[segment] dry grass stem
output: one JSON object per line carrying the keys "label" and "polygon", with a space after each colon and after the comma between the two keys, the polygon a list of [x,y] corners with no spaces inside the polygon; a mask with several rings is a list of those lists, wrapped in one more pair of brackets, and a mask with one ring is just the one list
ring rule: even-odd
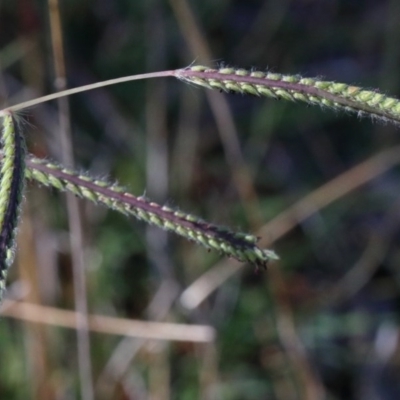
{"label": "dry grass stem", "polygon": [[[172,323],[153,322],[94,315],[88,315],[88,327],[90,331],[108,334],[126,336],[156,340],[195,342],[212,342],[215,338],[215,331],[211,326],[203,325],[191,325]],[[74,329],[78,327],[76,320],[76,312],[24,302],[18,302],[5,299],[0,310],[1,316],[29,322]]]}
{"label": "dry grass stem", "polygon": [[[77,355],[79,368],[80,382],[80,389],[82,400],[91,400],[94,398],[93,389],[93,382],[90,349],[90,339],[88,329],[88,319],[87,290],[84,257],[84,252],[82,219],[77,198],[72,193],[66,192],[66,197],[72,264],[73,271],[74,293],[74,300],[77,313]],[[56,90],[66,90],[66,71],[64,58],[63,37],[61,22],[60,9],[58,0],[48,0],[50,25],[50,33],[52,41],[53,61],[56,79],[54,83]],[[59,138],[61,151],[61,155],[64,166],[73,167],[74,161],[71,134],[70,111],[67,97],[57,98],[58,108],[58,114],[60,127],[59,132]]]}

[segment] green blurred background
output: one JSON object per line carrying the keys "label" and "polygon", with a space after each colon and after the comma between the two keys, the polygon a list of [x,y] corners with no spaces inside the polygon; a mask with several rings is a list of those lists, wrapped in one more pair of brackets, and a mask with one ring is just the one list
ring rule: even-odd
{"label": "green blurred background", "polygon": [[[264,273],[231,262],[235,272],[226,279],[220,278],[230,266],[219,255],[101,207],[80,201],[84,234],[83,252],[89,313],[124,318],[200,324],[216,328],[216,339],[205,343],[150,341],[95,332],[90,332],[92,382],[83,382],[79,375],[76,332],[70,329],[26,322],[6,311],[0,321],[0,399],[79,399],[84,385],[93,389],[95,399],[364,399],[400,399],[399,301],[400,297],[399,168],[385,168],[385,151],[400,144],[398,128],[345,114],[287,102],[216,93],[212,101],[204,89],[194,88],[171,78],[127,83],[69,97],[74,156],[77,169],[118,181],[135,194],[196,214],[207,220],[239,230],[262,233],[262,241],[272,246],[282,258]],[[185,67],[194,62],[211,66],[226,65],[319,77],[379,89],[393,96],[400,96],[400,3],[396,0],[207,0],[197,1],[72,0],[60,2],[67,87],[73,87],[127,75]],[[9,297],[66,310],[74,309],[72,260],[68,236],[68,220],[64,195],[29,183],[24,204],[17,255],[9,277]],[[0,95],[3,107],[56,91],[48,1],[2,0],[0,4]],[[59,116],[55,101],[25,111],[28,150],[37,156],[60,161]],[[343,178],[333,191],[322,192],[327,208],[309,200],[284,220],[265,225],[296,202],[338,176]],[[217,289],[193,307],[181,299],[185,290],[207,271],[216,271],[205,282]],[[382,153],[382,160],[348,175],[349,169]],[[359,182],[367,182],[353,191],[343,189]],[[313,212],[309,218],[301,218],[306,209]]]}

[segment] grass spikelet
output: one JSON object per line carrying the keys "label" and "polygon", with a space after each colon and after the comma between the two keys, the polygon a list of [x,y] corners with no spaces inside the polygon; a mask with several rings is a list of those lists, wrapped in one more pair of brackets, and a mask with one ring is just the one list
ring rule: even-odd
{"label": "grass spikelet", "polygon": [[368,115],[379,120],[396,124],[400,124],[400,100],[385,95],[377,91],[364,89],[360,87],[329,81],[323,81],[318,78],[303,78],[297,75],[283,75],[269,72],[253,71],[225,67],[217,69],[213,69],[197,65],[175,71],[175,76],[183,81],[211,89],[216,89],[228,92],[233,92],[293,101],[296,100],[305,102],[309,104],[322,106],[335,109],[339,109],[356,113],[360,116]]}
{"label": "grass spikelet", "polygon": [[15,235],[18,219],[24,183],[25,153],[25,145],[24,140],[18,129],[18,125],[11,114],[5,114],[3,117],[3,127],[1,141],[3,155],[1,159],[0,176],[0,302],[5,289],[5,284],[8,267],[11,265],[14,257]]}
{"label": "grass spikelet", "polygon": [[87,199],[97,204],[101,204],[125,214],[168,231],[173,232],[187,239],[195,242],[211,250],[215,250],[225,255],[243,262],[249,262],[259,267],[265,267],[269,260],[279,258],[273,251],[260,248],[256,246],[257,238],[252,235],[234,232],[222,227],[211,224],[193,215],[165,206],[161,206],[142,197],[136,197],[129,193],[121,187],[102,180],[97,180],[88,176],[64,168],[53,163],[30,156],[26,161],[27,168],[25,173],[27,178],[36,180],[46,186],[53,187],[61,191],[69,191],[82,198]]}

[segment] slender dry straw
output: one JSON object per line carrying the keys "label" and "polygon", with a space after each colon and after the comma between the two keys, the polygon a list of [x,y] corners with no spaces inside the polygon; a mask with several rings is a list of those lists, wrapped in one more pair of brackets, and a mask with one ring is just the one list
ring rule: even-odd
{"label": "slender dry straw", "polygon": [[[82,220],[78,200],[72,193],[66,193],[65,197],[68,219],[69,237],[73,274],[73,287],[75,308],[77,312],[77,349],[78,369],[80,384],[80,396],[82,400],[94,400],[93,377],[90,349],[90,337],[88,329],[88,301],[84,255],[83,233]],[[55,75],[54,87],[59,90],[67,90],[67,79],[63,42],[64,42],[60,8],[60,0],[48,0],[48,5],[50,28],[50,35],[53,53],[53,63]],[[70,168],[74,166],[69,103],[67,97],[57,99],[59,123],[59,142],[61,150],[62,163]]]}
{"label": "slender dry straw", "polygon": [[[157,340],[170,341],[199,342],[211,342],[215,339],[216,333],[213,327],[206,325],[199,325],[150,321],[136,320],[98,315],[89,315],[88,321],[90,330],[94,332],[116,335],[121,335],[125,337],[134,337]],[[2,316],[44,325],[76,329],[78,328],[76,312],[57,308],[44,306],[23,301],[19,302],[12,300],[5,300],[0,309],[0,316]]]}
{"label": "slender dry straw", "polygon": [[3,127],[1,140],[3,155],[1,159],[0,178],[0,302],[5,289],[5,282],[8,268],[11,264],[14,258],[15,232],[18,221],[19,211],[22,198],[22,194],[24,183],[24,174],[25,146],[23,138],[20,133],[13,117],[10,113],[3,116]]}
{"label": "slender dry straw", "polygon": [[368,115],[377,119],[398,124],[400,123],[400,101],[373,90],[366,90],[360,87],[329,81],[323,81],[317,78],[303,78],[298,75],[283,75],[269,72],[253,71],[243,69],[227,68],[212,69],[201,65],[197,65],[175,71],[175,76],[180,80],[211,89],[215,89],[230,92],[254,95],[294,101],[299,100],[314,105],[354,112],[361,116]]}
{"label": "slender dry straw", "polygon": [[265,267],[269,260],[278,258],[273,251],[259,248],[256,244],[258,238],[252,235],[233,232],[225,228],[211,224],[197,217],[169,207],[159,205],[142,197],[136,197],[129,193],[122,187],[69,170],[45,160],[41,160],[30,156],[26,162],[26,178],[34,179],[46,186],[50,186],[62,191],[69,191],[80,197],[88,199],[95,203],[103,204],[108,207],[148,223],[177,234],[195,242],[211,250],[216,250],[225,255],[236,259],[240,261],[253,263],[258,267]]}
{"label": "slender dry straw", "polygon": [[11,106],[7,107],[6,109],[0,110],[0,115],[1,117],[10,112],[14,112],[22,110],[43,103],[53,100],[68,96],[79,93],[101,88],[107,86],[128,82],[137,80],[141,80],[153,78],[159,78],[163,77],[174,76],[176,71],[171,70],[169,71],[164,71],[134,75],[122,77],[104,81],[99,82],[65,90],[47,95],[34,99],[30,100]]}

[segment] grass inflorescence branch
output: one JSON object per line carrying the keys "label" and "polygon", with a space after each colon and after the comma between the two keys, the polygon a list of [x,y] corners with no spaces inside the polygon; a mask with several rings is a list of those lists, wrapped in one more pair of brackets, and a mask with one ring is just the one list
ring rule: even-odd
{"label": "grass inflorescence branch", "polygon": [[230,92],[254,95],[294,101],[298,100],[311,104],[336,109],[342,109],[346,111],[355,112],[360,116],[367,115],[380,120],[400,124],[400,100],[385,95],[373,90],[367,90],[357,86],[321,80],[317,78],[304,78],[298,75],[283,75],[276,73],[225,67],[217,69],[209,68],[205,66],[197,65],[175,71],[175,76],[183,81],[208,88]]}
{"label": "grass inflorescence branch", "polygon": [[25,177],[24,171],[25,167],[25,145],[24,140],[18,129],[18,125],[11,114],[5,114],[3,117],[3,126],[1,139],[2,151],[3,155],[1,159],[0,178],[0,301],[1,301],[5,288],[6,277],[8,268],[12,262],[14,257],[15,235],[20,208]]}
{"label": "grass inflorescence branch", "polygon": [[80,174],[44,160],[28,157],[24,175],[25,148],[23,139],[18,131],[12,114],[19,110],[54,99],[101,87],[135,80],[173,76],[188,83],[222,91],[262,96],[293,101],[297,100],[314,105],[354,112],[360,116],[367,115],[380,120],[400,124],[400,101],[373,90],[368,90],[348,84],[322,80],[318,78],[304,78],[298,75],[282,75],[277,73],[226,67],[214,69],[199,65],[192,66],[182,69],[156,72],[119,78],[66,90],[9,107],[0,111],[0,116],[3,120],[2,142],[3,152],[0,168],[0,300],[4,287],[4,282],[7,269],[12,259],[15,228],[17,223],[23,185],[25,176],[62,191],[69,191],[81,197],[106,206],[187,238],[204,246],[241,261],[254,263],[258,266],[265,266],[270,259],[278,259],[273,251],[261,249],[256,245],[257,239],[254,235],[233,232],[225,228],[214,225],[187,213],[151,202],[143,197],[136,197],[128,193],[121,187],[102,180],[98,180],[84,174]]}
{"label": "grass inflorescence branch", "polygon": [[200,65],[192,65],[186,68],[134,75],[108,80],[66,90],[8,107],[0,111],[0,117],[41,103],[78,93],[101,88],[105,86],[146,79],[170,77],[175,77],[182,81],[209,88],[230,92],[246,94],[257,96],[262,96],[293,101],[298,100],[314,105],[353,112],[361,116],[368,115],[379,120],[400,124],[400,100],[386,95],[376,90],[368,90],[364,88],[344,83],[322,80],[318,78],[309,78],[298,75],[284,75],[278,73],[227,67],[215,69]]}
{"label": "grass inflorescence branch", "polygon": [[44,185],[53,187],[61,191],[69,191],[80,197],[85,198],[95,203],[104,205],[127,215],[131,215],[145,222],[175,233],[189,240],[196,242],[210,250],[214,250],[243,262],[249,262],[264,268],[269,260],[278,258],[273,251],[259,248],[256,244],[258,238],[252,235],[234,232],[227,229],[207,222],[197,217],[166,206],[162,206],[150,201],[143,197],[136,197],[129,193],[123,188],[117,185],[66,169],[53,163],[30,156],[26,162],[26,177],[38,181]]}

